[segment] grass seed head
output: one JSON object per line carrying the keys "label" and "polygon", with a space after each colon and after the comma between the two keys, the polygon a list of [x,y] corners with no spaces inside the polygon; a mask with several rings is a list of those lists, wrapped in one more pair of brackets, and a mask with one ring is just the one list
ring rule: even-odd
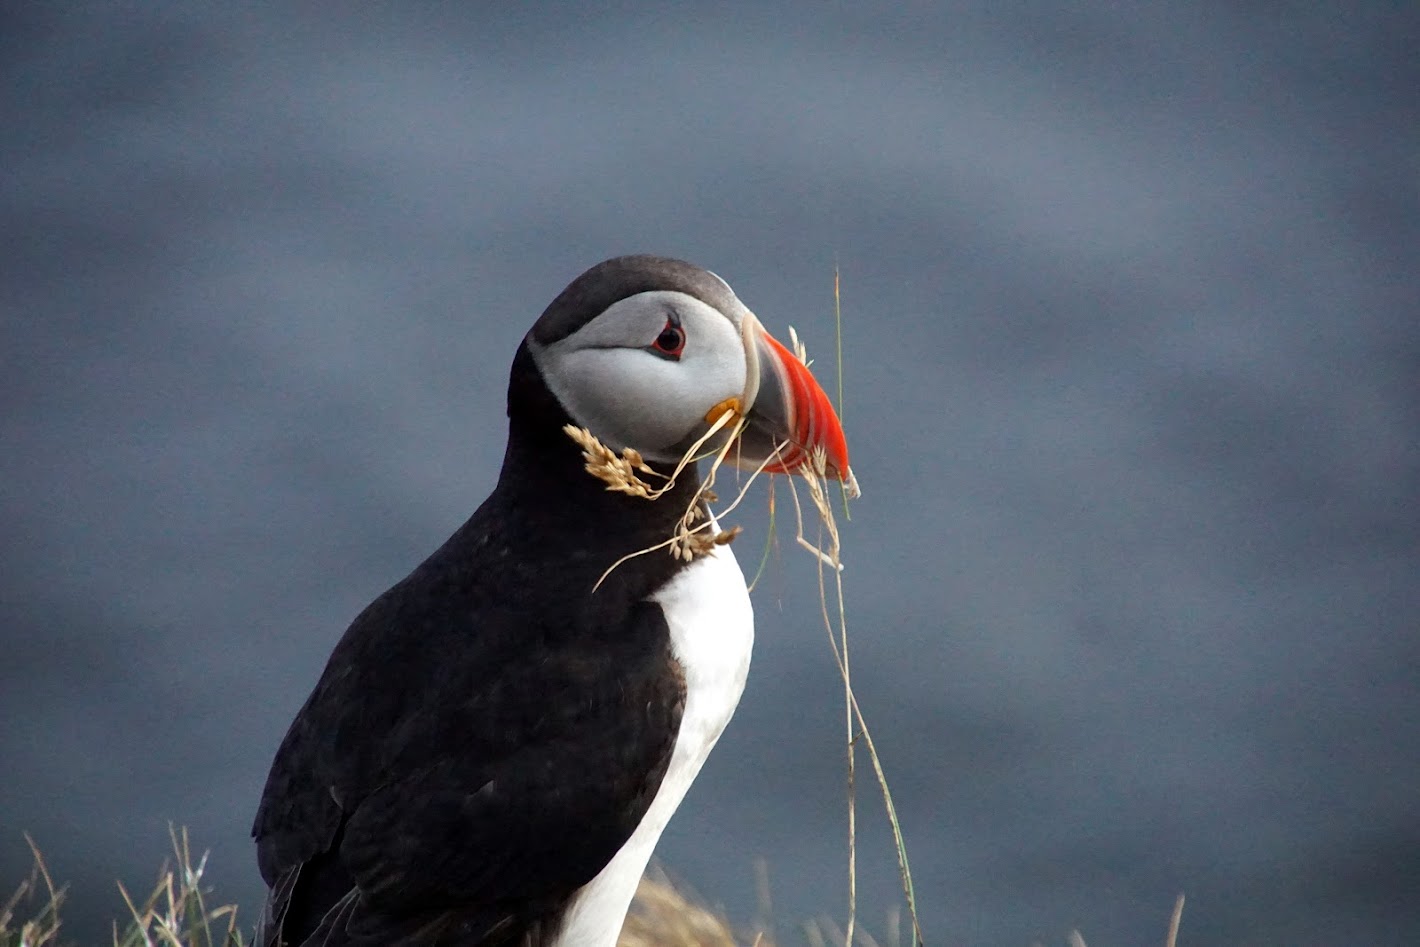
{"label": "grass seed head", "polygon": [[587,429],[568,424],[563,429],[583,450],[586,471],[606,484],[607,490],[645,498],[653,498],[657,491],[647,482],[640,477],[640,473],[661,476],[646,464],[642,455],[633,448],[624,448],[619,455],[603,444]]}
{"label": "grass seed head", "polygon": [[[736,399],[735,410],[720,410],[709,431],[687,450],[664,485],[656,488],[640,477],[641,472],[664,478],[645,463],[641,453],[626,447],[618,455],[587,429],[569,424],[564,426],[563,431],[581,447],[586,471],[606,484],[608,490],[655,501],[673,487],[679,472],[698,460],[698,452],[710,437],[727,427],[730,433],[722,446],[709,455],[712,460],[706,475],[669,538],[664,542],[632,554],[638,555],[664,547],[676,559],[688,562],[713,552],[716,547],[728,544],[741,532],[740,526],[726,531],[707,532],[712,525],[708,505],[719,499],[711,488],[717,471],[735,446],[745,424]],[[740,494],[741,498],[749,487],[747,482]]]}

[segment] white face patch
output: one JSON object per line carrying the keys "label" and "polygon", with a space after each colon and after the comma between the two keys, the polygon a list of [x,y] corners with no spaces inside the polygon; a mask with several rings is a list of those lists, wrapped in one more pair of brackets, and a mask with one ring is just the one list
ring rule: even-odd
{"label": "white face patch", "polygon": [[[683,292],[652,291],[621,299],[571,335],[546,346],[531,345],[532,354],[549,388],[575,420],[615,450],[631,446],[653,460],[674,460],[672,448],[705,428],[705,414],[726,398],[742,396],[746,388],[747,356],[738,320]],[[652,346],[670,321],[684,332],[684,347],[678,360],[653,351]]]}

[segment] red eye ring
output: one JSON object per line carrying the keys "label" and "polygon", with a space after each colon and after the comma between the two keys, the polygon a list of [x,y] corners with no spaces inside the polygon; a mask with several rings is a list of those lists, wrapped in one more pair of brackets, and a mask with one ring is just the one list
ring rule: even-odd
{"label": "red eye ring", "polygon": [[686,342],[686,334],[677,318],[672,317],[667,319],[666,323],[654,342],[650,347],[652,351],[669,358],[678,359],[682,356]]}

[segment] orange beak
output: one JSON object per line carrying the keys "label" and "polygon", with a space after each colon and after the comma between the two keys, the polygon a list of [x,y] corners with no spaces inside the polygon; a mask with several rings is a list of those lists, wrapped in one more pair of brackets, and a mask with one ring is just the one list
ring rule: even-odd
{"label": "orange beak", "polygon": [[853,483],[845,435],[830,399],[808,369],[789,349],[772,337],[752,315],[744,320],[743,330],[748,363],[745,417],[748,425],[741,436],[738,465],[755,469],[768,460],[763,469],[771,473],[794,473],[811,468],[812,456],[816,450],[823,450],[827,477]]}

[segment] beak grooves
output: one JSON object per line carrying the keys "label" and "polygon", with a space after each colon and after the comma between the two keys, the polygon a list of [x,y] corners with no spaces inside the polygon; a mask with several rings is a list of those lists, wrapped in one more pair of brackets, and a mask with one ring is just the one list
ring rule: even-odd
{"label": "beak grooves", "polygon": [[840,422],[828,396],[805,365],[790,350],[764,330],[756,319],[751,327],[746,319],[749,345],[751,368],[756,388],[749,417],[778,441],[785,442],[778,458],[763,468],[770,473],[794,473],[811,467],[815,450],[822,449],[825,457],[826,473],[832,479],[851,480],[846,439]]}

